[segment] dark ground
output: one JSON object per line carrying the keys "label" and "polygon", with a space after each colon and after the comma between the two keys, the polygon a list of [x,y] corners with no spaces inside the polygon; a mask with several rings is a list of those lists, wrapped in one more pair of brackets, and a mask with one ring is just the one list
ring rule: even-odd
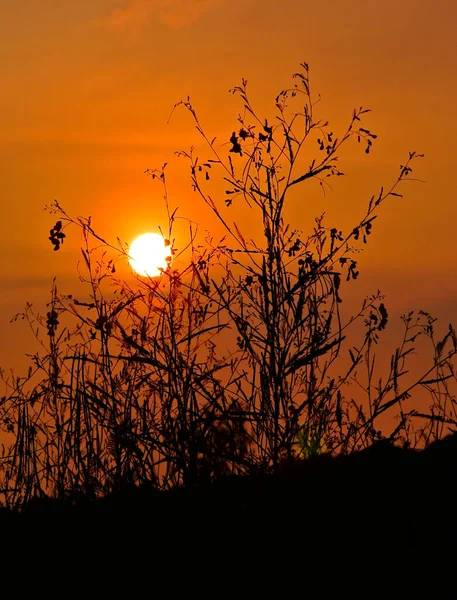
{"label": "dark ground", "polygon": [[279,475],[250,478],[231,478],[201,489],[160,492],[150,489],[129,489],[94,503],[82,502],[75,506],[55,501],[38,501],[18,515],[2,509],[0,515],[2,559],[0,565],[7,580],[47,591],[49,585],[72,592],[77,596],[95,594],[93,586],[120,597],[193,594],[214,597],[259,597],[336,598],[342,596],[370,598],[457,598],[457,435],[452,435],[421,452],[407,451],[381,443],[361,453],[339,458],[322,457],[286,468]]}

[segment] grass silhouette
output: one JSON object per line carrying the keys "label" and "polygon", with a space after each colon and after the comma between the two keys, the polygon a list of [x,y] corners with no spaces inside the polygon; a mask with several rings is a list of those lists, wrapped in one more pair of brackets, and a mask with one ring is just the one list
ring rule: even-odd
{"label": "grass silhouette", "polygon": [[[373,232],[377,215],[386,201],[400,195],[401,184],[412,179],[412,165],[421,155],[411,152],[392,185],[373,195],[359,221],[345,232],[317,216],[308,235],[286,222],[283,211],[292,193],[314,181],[325,191],[331,178],[342,176],[337,160],[342,146],[354,138],[368,155],[377,136],[360,124],[368,109],[354,110],[347,129],[337,136],[325,122],[316,119],[307,63],[302,64],[291,88],[281,91],[275,99],[276,121],[259,118],[249,99],[246,80],[232,91],[242,99],[243,111],[226,145],[220,147],[204,132],[190,98],[175,106],[188,110],[211,155],[202,161],[191,150],[177,153],[189,161],[192,189],[213,212],[226,232],[223,239],[201,241],[192,225],[188,246],[179,252],[173,235],[178,212],[169,208],[165,168],[146,172],[163,187],[170,222],[165,240],[171,247],[173,260],[158,279],[136,277],[134,287],[116,276],[117,261],[128,256],[128,247],[108,242],[95,230],[90,218],[70,216],[57,201],[49,208],[58,218],[48,237],[56,252],[65,241],[70,225],[81,230],[83,263],[79,269],[83,292],[60,294],[54,282],[46,316],[35,313],[29,304],[20,318],[27,319],[45,349],[33,356],[30,371],[25,378],[4,379],[9,391],[0,403],[0,421],[7,443],[0,458],[1,491],[4,500],[0,518],[21,539],[20,548],[39,538],[45,556],[53,556],[75,570],[102,560],[138,570],[143,558],[147,568],[174,569],[216,559],[210,553],[232,560],[232,549],[251,539],[258,559],[280,561],[283,547],[292,562],[300,555],[309,572],[324,560],[349,565],[349,556],[370,573],[383,553],[415,570],[426,563],[421,548],[433,549],[435,558],[456,532],[424,517],[430,509],[452,511],[451,490],[454,483],[455,437],[442,437],[455,427],[452,362],[457,346],[453,326],[441,340],[436,337],[433,317],[423,311],[403,316],[404,334],[383,380],[374,380],[376,346],[388,324],[388,311],[379,292],[362,300],[358,313],[343,321],[340,309],[346,287],[358,277],[357,252]],[[419,336],[427,337],[434,348],[429,370],[407,381],[406,363]],[[262,225],[259,239],[251,239],[229,215],[234,206],[245,206],[247,218]],[[430,412],[418,411],[413,402],[417,389],[430,393]],[[360,321],[365,331],[358,342],[350,338],[350,330]],[[378,424],[390,413],[394,426],[387,432]],[[306,163],[303,148],[316,148],[316,157]],[[359,400],[353,399],[353,387],[364,390]]]}
{"label": "grass silhouette", "polygon": [[429,593],[451,598],[455,588],[455,539],[457,528],[453,517],[457,437],[453,434],[421,451],[400,448],[387,442],[378,442],[367,449],[344,456],[317,455],[285,467],[279,473],[222,477],[208,485],[159,491],[151,486],[130,486],[94,501],[82,497],[76,501],[44,499],[32,501],[20,514],[9,514],[3,529],[18,546],[16,558],[39,541],[40,553],[32,555],[31,568],[43,573],[52,563],[55,581],[72,581],[72,589],[89,590],[96,581],[104,585],[126,585],[130,592],[139,584],[157,592],[162,586],[189,592],[227,594],[232,588],[239,593],[294,589],[305,583],[308,590],[321,590],[324,596],[345,593],[358,597],[385,595],[429,597]]}

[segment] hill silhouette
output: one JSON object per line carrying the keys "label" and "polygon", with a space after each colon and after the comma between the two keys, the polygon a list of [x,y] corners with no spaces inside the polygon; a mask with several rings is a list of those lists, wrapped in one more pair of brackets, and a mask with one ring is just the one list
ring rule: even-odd
{"label": "hill silhouette", "polygon": [[283,465],[277,474],[222,478],[216,482],[191,489],[177,488],[167,491],[130,486],[95,501],[82,497],[72,501],[60,501],[47,498],[30,502],[20,514],[3,509],[0,514],[4,539],[16,559],[15,568],[42,573],[47,565],[53,565],[54,577],[66,577],[76,584],[115,576],[118,584],[134,581],[148,584],[156,579],[163,583],[186,572],[194,578],[186,581],[189,587],[227,578],[227,586],[244,581],[255,572],[259,586],[279,585],[290,568],[289,576],[302,578],[310,586],[329,577],[340,590],[351,588],[350,582],[365,579],[375,585],[405,585],[411,592],[412,586],[437,585],[443,591],[434,597],[448,597],[454,580],[457,531],[455,516],[455,501],[457,454],[457,435],[453,434],[421,451],[403,449],[382,441],[360,452],[338,457],[324,455]]}

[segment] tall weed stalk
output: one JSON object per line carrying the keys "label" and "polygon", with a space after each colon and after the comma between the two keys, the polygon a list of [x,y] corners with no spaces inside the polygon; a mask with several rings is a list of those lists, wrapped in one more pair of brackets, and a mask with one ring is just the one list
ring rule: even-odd
{"label": "tall weed stalk", "polygon": [[[284,216],[292,195],[305,201],[307,187],[317,182],[324,192],[332,179],[343,176],[337,162],[342,145],[354,139],[368,155],[377,136],[361,124],[368,110],[355,109],[346,129],[339,135],[315,116],[316,102],[311,95],[308,64],[303,63],[291,87],[280,92],[275,100],[275,120],[260,118],[251,104],[245,80],[231,91],[242,99],[243,111],[226,144],[220,146],[205,133],[190,99],[176,104],[189,112],[210,156],[203,160],[191,150],[177,153],[189,162],[192,189],[218,218],[226,234],[219,242],[208,236],[202,241],[191,225],[188,246],[178,255],[173,234],[177,213],[169,209],[165,168],[146,172],[163,187],[170,220],[166,243],[171,245],[173,259],[159,278],[136,278],[134,287],[116,276],[116,261],[128,256],[127,246],[111,244],[95,231],[89,218],[72,218],[56,201],[49,209],[59,218],[49,234],[54,250],[59,249],[71,224],[82,232],[81,290],[76,294],[60,294],[54,282],[46,317],[35,313],[30,303],[19,317],[27,320],[44,348],[34,356],[27,378],[3,377],[7,392],[0,403],[0,422],[6,442],[0,461],[1,488],[6,506],[18,508],[36,495],[51,495],[58,498],[97,497],[128,484],[153,486],[164,489],[178,485],[194,486],[227,475],[277,471],[282,463],[324,452],[349,453],[386,436],[393,442],[414,446],[434,440],[456,425],[452,359],[456,352],[456,336],[452,325],[442,340],[436,337],[433,317],[424,312],[404,315],[404,338],[394,353],[384,379],[375,380],[376,346],[388,323],[388,313],[380,291],[362,300],[360,309],[344,322],[340,309],[346,288],[358,277],[357,250],[369,241],[381,206],[400,196],[400,187],[411,178],[413,163],[422,156],[411,152],[391,185],[372,196],[359,220],[346,230],[325,223],[324,214],[294,228]],[[406,362],[419,336],[428,337],[434,353],[426,372],[405,383]],[[233,207],[243,208],[248,223],[258,223],[261,235],[256,237],[229,216]],[[430,411],[418,411],[410,399],[421,388],[431,397]],[[378,425],[388,412],[397,419],[388,432]],[[358,341],[351,332],[357,322],[364,323],[364,333]],[[304,161],[305,150],[315,149],[313,160]]]}

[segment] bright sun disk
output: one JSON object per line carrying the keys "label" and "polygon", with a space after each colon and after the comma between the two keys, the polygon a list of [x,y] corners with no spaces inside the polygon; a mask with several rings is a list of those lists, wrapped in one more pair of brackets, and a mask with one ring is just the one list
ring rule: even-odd
{"label": "bright sun disk", "polygon": [[136,238],[132,243],[129,250],[129,262],[134,271],[141,276],[156,277],[162,274],[162,269],[166,271],[171,255],[171,250],[170,245],[165,245],[165,241],[161,234],[153,233],[146,233]]}

